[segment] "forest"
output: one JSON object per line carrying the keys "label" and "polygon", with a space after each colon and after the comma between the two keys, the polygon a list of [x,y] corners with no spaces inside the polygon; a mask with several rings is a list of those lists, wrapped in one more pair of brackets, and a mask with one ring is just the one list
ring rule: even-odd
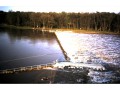
{"label": "forest", "polygon": [[4,24],[18,26],[27,26],[37,28],[44,28],[42,27],[49,28],[57,28],[74,29],[72,30],[76,29],[89,30],[102,31],[113,32],[120,33],[120,13],[116,14],[117,13],[104,12],[86,13],[78,13],[70,12],[72,13],[63,12],[59,13],[53,12],[45,13],[47,12],[30,12],[10,11],[8,12],[0,11],[0,25]]}

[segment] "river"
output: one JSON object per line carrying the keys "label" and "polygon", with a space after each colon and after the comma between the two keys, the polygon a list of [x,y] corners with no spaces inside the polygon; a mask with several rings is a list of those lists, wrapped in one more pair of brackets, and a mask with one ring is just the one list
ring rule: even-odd
{"label": "river", "polygon": [[37,65],[41,64],[52,63],[57,59],[61,57],[64,57],[58,43],[54,34],[53,33],[45,32],[34,30],[0,30],[0,69],[7,69],[21,67],[26,66]]}
{"label": "river", "polygon": [[[67,53],[69,54],[73,57],[70,57],[72,63],[80,63],[88,65],[85,63],[99,64],[101,64],[107,69],[103,71],[99,70],[95,70],[87,68],[81,68],[66,66],[64,68],[56,70],[45,70],[26,72],[12,74],[8,74],[0,75],[0,83],[120,83],[120,35],[97,34],[86,34],[66,33],[61,33],[61,40],[66,42],[62,42],[66,51],[71,53]],[[26,66],[36,65],[43,64],[52,63],[59,58],[64,61],[64,56],[60,47],[57,41],[56,37],[54,33],[44,32],[37,30],[17,30],[9,29],[11,30],[1,29],[0,32],[0,70],[4,69],[21,67]]]}

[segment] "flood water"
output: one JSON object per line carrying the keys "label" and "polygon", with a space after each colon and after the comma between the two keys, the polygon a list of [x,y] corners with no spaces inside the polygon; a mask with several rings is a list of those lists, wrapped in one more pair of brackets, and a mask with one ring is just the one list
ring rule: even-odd
{"label": "flood water", "polygon": [[[0,83],[64,83],[114,83],[120,83],[120,35],[116,35],[96,34],[71,34],[77,38],[77,42],[75,42],[75,43],[79,44],[74,47],[79,50],[76,52],[76,56],[79,56],[78,61],[82,62],[82,64],[87,63],[98,64],[102,64],[106,69],[105,71],[89,69],[90,68],[82,68],[84,69],[73,67],[75,68],[67,67],[62,68],[64,69],[52,70],[42,70],[38,71],[26,72],[11,74],[0,75]],[[43,32],[35,30],[5,30],[1,29],[0,32],[0,70],[5,69],[15,68],[19,67],[35,65],[51,63],[55,61],[56,59],[60,58],[64,58],[64,56],[54,34],[55,33]]]}
{"label": "flood water", "polygon": [[57,59],[61,57],[63,57],[63,55],[58,43],[54,34],[53,33],[37,31],[38,30],[2,30],[4,29],[0,30],[0,70],[5,69],[15,68],[19,67],[35,65],[50,63],[52,63]]}

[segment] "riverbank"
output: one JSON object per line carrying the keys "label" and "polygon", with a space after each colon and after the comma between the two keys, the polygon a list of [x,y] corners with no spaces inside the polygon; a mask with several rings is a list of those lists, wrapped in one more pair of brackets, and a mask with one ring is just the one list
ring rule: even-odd
{"label": "riverbank", "polygon": [[74,29],[57,29],[57,31],[69,31],[75,33],[90,34],[111,34],[120,35],[120,33],[112,32],[100,31],[90,30],[86,30]]}
{"label": "riverbank", "polygon": [[1,23],[0,28],[13,29],[23,29],[25,30],[28,29],[26,30],[31,29],[32,31],[33,28],[32,27],[24,26],[17,26],[4,24],[2,24]]}
{"label": "riverbank", "polygon": [[72,29],[67,29],[63,28],[59,29],[57,28],[50,29],[52,28],[44,28],[46,29],[39,28],[35,28],[27,26],[17,26],[4,24],[0,24],[1,29],[2,28],[15,29],[20,29],[27,30],[25,29],[29,30],[27,29],[32,30],[39,30],[51,32],[60,31],[69,31],[75,33],[89,34],[111,34],[120,35],[120,33],[112,32],[102,31],[88,30]]}

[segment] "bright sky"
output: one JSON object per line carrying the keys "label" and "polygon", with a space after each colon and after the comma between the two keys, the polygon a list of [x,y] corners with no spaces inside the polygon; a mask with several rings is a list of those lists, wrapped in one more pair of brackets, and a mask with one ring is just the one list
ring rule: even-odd
{"label": "bright sky", "polygon": [[120,12],[120,1],[118,0],[0,0],[1,4],[0,2],[0,10],[9,11],[9,10],[18,11],[27,11],[44,12],[63,12],[61,11],[70,12],[97,12],[95,11],[104,12],[113,12],[117,13]]}

